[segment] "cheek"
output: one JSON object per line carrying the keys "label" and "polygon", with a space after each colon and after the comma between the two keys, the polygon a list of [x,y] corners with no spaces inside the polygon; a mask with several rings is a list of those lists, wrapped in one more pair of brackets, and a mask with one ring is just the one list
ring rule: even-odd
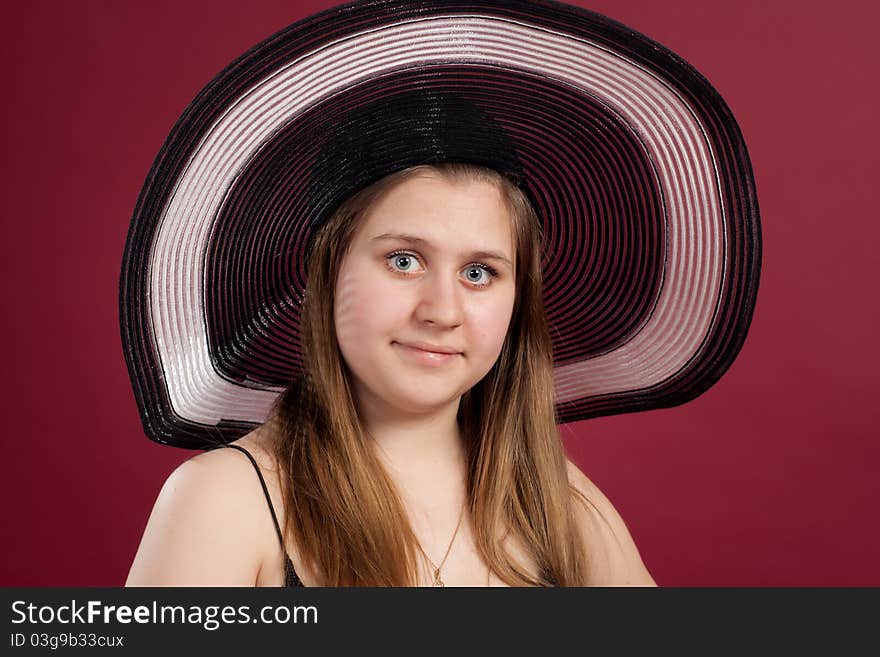
{"label": "cheek", "polygon": [[470,324],[472,328],[472,345],[482,353],[493,359],[499,354],[508,331],[514,302],[512,291],[511,293],[497,296],[474,305],[470,311]]}
{"label": "cheek", "polygon": [[380,331],[395,320],[400,306],[399,300],[388,288],[387,278],[369,268],[357,267],[342,267],[336,289],[334,303],[334,316],[337,333],[340,343],[352,338],[358,343],[363,343],[363,338],[374,332]]}

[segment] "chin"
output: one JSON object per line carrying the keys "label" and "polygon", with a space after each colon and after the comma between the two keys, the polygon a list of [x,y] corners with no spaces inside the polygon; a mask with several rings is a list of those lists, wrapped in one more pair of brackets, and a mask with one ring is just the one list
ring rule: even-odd
{"label": "chin", "polygon": [[413,398],[414,397],[399,397],[388,401],[396,408],[406,413],[421,414],[434,412],[442,409],[450,405],[458,402],[461,396],[455,396],[451,397],[447,396]]}

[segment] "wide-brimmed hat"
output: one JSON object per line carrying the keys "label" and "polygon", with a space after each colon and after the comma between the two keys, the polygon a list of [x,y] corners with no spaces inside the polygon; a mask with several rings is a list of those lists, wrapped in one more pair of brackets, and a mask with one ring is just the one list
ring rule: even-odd
{"label": "wide-brimmed hat", "polygon": [[239,437],[263,421],[276,398],[301,372],[300,312],[309,239],[343,199],[389,173],[420,163],[466,161],[493,167],[513,179],[526,193],[542,222],[544,304],[552,328],[558,422],[671,406],[696,398],[720,378],[740,350],[753,314],[760,266],[760,231],[754,182],[744,141],[727,105],[705,79],[677,55],[626,26],[580,8],[549,1],[370,0],[343,5],[306,18],[257,45],[228,66],[198,94],[175,125],[148,174],[130,225],[120,280],[122,343],[145,430],[151,440],[197,449]]}

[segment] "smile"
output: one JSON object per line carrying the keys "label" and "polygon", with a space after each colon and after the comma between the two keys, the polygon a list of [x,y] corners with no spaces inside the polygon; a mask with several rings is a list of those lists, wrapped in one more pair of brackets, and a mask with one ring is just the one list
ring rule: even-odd
{"label": "smile", "polygon": [[447,364],[460,357],[460,353],[456,354],[452,354],[433,352],[406,346],[395,341],[393,344],[404,358],[416,363],[431,366],[438,366]]}

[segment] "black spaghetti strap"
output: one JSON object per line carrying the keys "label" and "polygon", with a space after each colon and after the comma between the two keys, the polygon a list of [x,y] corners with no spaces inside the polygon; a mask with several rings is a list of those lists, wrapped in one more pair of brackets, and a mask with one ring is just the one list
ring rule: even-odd
{"label": "black spaghetti strap", "polygon": [[290,587],[304,587],[304,584],[296,572],[292,562],[287,552],[280,527],[268,489],[259,467],[255,460],[248,450],[237,445],[227,444],[221,446],[235,449],[245,454],[252,464],[256,472],[266,499],[279,542],[285,561],[284,567],[285,571],[285,586]]}
{"label": "black spaghetti strap", "polygon": [[281,547],[286,557],[286,549],[284,543],[283,537],[271,499],[268,489],[259,467],[255,460],[248,450],[236,445],[228,444],[224,446],[235,449],[240,451],[246,455],[253,465],[258,477],[269,507],[272,518]]}

